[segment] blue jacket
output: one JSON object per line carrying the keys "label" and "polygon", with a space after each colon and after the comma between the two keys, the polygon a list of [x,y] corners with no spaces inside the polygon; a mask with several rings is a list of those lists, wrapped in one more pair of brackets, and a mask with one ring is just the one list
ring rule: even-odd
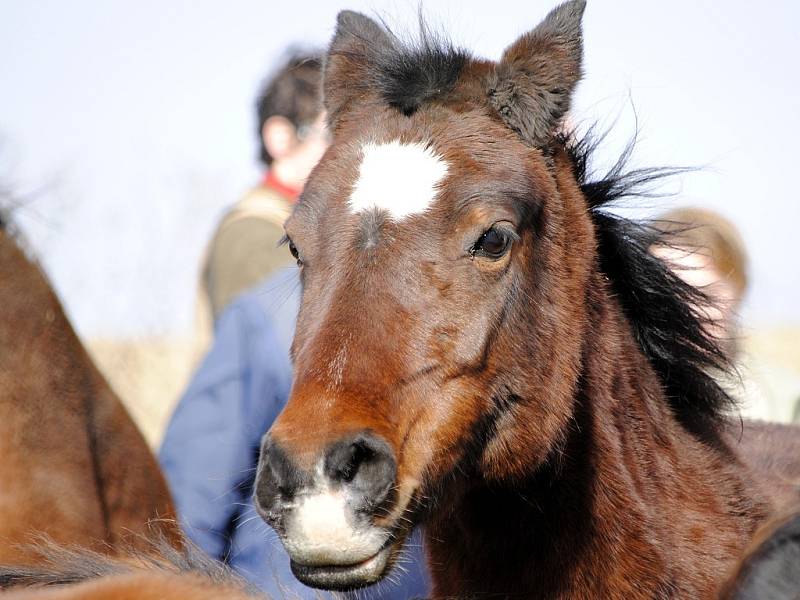
{"label": "blue jacket", "polygon": [[[323,598],[331,596],[303,585],[291,574],[288,557],[274,531],[256,515],[251,496],[260,440],[287,402],[291,384],[291,368],[289,352],[299,301],[299,283],[295,268],[275,276],[238,298],[220,316],[216,324],[214,343],[191,381],[168,426],[159,456],[173,495],[181,523],[189,538],[211,556],[223,560],[273,598]],[[396,573],[399,584],[380,583],[366,596],[361,591],[358,597],[400,599],[427,595],[428,585],[424,571],[420,537],[417,531],[408,544],[410,561],[404,563],[404,573]]]}

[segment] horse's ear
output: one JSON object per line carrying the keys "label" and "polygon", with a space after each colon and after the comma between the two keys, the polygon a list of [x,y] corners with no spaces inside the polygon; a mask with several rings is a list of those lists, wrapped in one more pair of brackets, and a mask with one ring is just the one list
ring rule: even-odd
{"label": "horse's ear", "polygon": [[582,39],[581,20],[585,7],[585,0],[572,0],[557,7],[533,30],[523,35],[505,51],[489,82],[488,96],[491,104],[510,128],[514,130],[529,144],[540,147],[546,146],[556,131],[562,118],[569,109],[572,93],[581,76],[582,52]]}
{"label": "horse's ear", "polygon": [[394,40],[386,30],[373,20],[363,14],[352,11],[343,11],[338,14],[336,31],[332,40],[326,57],[324,69],[324,102],[331,131],[335,130],[335,125],[342,111],[352,99],[360,97],[369,90],[374,80],[374,66],[381,56],[394,48]]}

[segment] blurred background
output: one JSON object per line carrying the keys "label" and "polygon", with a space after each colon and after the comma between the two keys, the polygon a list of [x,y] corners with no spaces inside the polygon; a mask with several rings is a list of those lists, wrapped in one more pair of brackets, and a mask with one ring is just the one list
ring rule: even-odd
{"label": "blurred background", "polygon": [[[323,48],[332,34],[337,11],[347,7],[383,17],[399,31],[413,30],[419,6],[430,22],[476,54],[495,59],[519,34],[534,26],[554,5],[554,1],[450,0],[416,2],[373,0],[272,2],[264,0],[188,1],[91,2],[87,0],[22,2],[0,1],[0,173],[22,201],[13,215],[53,282],[77,330],[154,445],[160,438],[164,422],[193,368],[192,341],[199,264],[210,234],[223,211],[260,178],[254,103],[257,90],[290,45]],[[739,228],[750,257],[750,287],[741,312],[748,345],[792,376],[800,374],[800,277],[794,245],[800,214],[796,183],[796,148],[800,133],[800,85],[797,74],[799,3],[776,0],[763,9],[743,1],[679,0],[667,3],[593,0],[585,15],[585,72],[572,113],[572,121],[613,127],[599,155],[600,163],[611,164],[638,128],[639,140],[633,164],[701,167],[665,186],[675,195],[639,206],[636,211],[652,216],[676,204],[709,207],[725,215]]]}

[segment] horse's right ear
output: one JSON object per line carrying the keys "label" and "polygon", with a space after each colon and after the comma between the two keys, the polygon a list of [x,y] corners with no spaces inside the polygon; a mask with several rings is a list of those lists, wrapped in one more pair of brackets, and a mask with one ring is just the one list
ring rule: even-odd
{"label": "horse's right ear", "polygon": [[324,69],[324,104],[327,111],[329,128],[333,132],[341,114],[351,100],[360,98],[373,87],[375,78],[374,67],[386,53],[391,52],[394,47],[394,40],[383,27],[365,15],[352,11],[343,11],[338,14],[336,31],[332,40],[326,57]]}

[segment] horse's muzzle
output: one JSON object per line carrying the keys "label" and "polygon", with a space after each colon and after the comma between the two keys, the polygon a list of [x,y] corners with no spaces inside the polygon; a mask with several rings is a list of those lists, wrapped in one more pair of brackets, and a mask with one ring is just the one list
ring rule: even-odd
{"label": "horse's muzzle", "polygon": [[331,589],[345,589],[362,586],[379,580],[386,571],[392,551],[393,537],[390,530],[374,523],[381,514],[386,514],[392,499],[397,469],[394,453],[386,442],[372,432],[366,431],[347,437],[327,446],[313,462],[313,468],[302,469],[269,433],[263,440],[255,487],[255,504],[259,513],[279,534],[292,561],[292,570],[299,579],[309,585]]}

